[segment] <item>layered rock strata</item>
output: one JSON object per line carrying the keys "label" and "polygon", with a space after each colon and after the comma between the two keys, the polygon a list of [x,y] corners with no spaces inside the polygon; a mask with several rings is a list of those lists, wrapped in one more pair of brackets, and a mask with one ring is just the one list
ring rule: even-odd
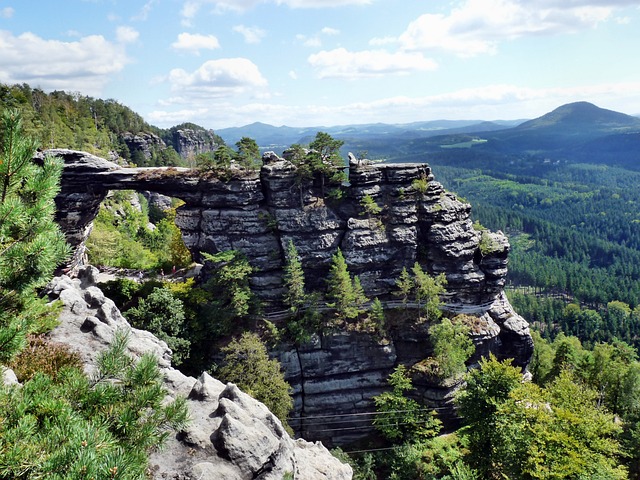
{"label": "layered rock strata", "polygon": [[[418,262],[431,274],[443,273],[448,281],[444,308],[453,313],[463,313],[477,318],[474,339],[479,355],[492,352],[500,357],[513,358],[516,365],[526,367],[534,347],[525,321],[513,311],[503,292],[507,270],[508,240],[501,232],[475,231],[470,216],[471,206],[447,191],[437,182],[427,164],[373,164],[350,157],[349,186],[327,185],[318,178],[310,181],[300,177],[294,165],[272,153],[265,154],[260,172],[229,171],[224,179],[186,169],[125,169],[88,154],[61,150],[52,152],[66,160],[58,203],[58,219],[71,244],[78,247],[75,263],[82,263],[82,245],[101,201],[111,188],[153,191],[186,201],[178,211],[176,222],[186,244],[197,259],[201,251],[212,253],[230,249],[242,250],[256,270],[251,280],[254,292],[263,300],[267,311],[281,309],[284,251],[291,240],[300,254],[308,289],[323,291],[332,256],[340,247],[353,274],[358,274],[368,296],[394,302],[395,281],[402,269]],[[294,392],[297,419],[291,425],[314,438],[340,443],[362,435],[365,429],[332,428],[328,420],[310,417],[370,412],[373,407],[372,397],[384,390],[387,376],[399,362],[410,365],[427,357],[432,351],[425,325],[390,332],[388,341],[380,344],[371,335],[343,332],[320,338],[298,349],[279,353]],[[419,395],[433,406],[449,405],[454,386],[440,386],[426,379],[416,378]],[[365,207],[373,201],[381,209],[378,214]]]}
{"label": "layered rock strata", "polygon": [[[332,201],[322,196],[317,181],[299,182],[293,164],[267,153],[261,172],[232,171],[228,180],[182,168],[125,168],[86,153],[64,150],[50,150],[65,160],[60,193],[56,200],[58,212],[56,217],[72,246],[81,246],[102,201],[109,190],[126,189],[155,192],[182,199],[187,203],[179,209],[176,221],[182,232],[186,245],[197,258],[202,251],[213,253],[229,249],[241,250],[257,270],[252,279],[255,292],[263,299],[276,303],[281,299],[282,272],[285,246],[291,239],[297,248],[311,288],[321,289],[333,254],[340,247],[352,273],[359,275],[369,296],[388,296],[400,271],[418,261],[431,273],[445,273],[448,283],[448,305],[484,305],[496,299],[504,287],[509,243],[502,233],[490,233],[490,249],[481,250],[481,233],[473,229],[470,217],[470,205],[459,200],[435,181],[427,164],[372,164],[354,161],[350,164],[349,187],[343,187],[343,200]],[[367,214],[362,201],[367,195],[382,209],[380,214]],[[424,187],[417,190],[415,181],[420,181]]]}
{"label": "layered rock strata", "polygon": [[166,344],[148,332],[131,328],[110,299],[106,298],[96,285],[97,269],[89,266],[81,268],[77,278],[72,279],[67,276],[56,277],[48,286],[49,298],[62,300],[64,306],[60,318],[60,325],[49,334],[52,340],[66,344],[81,355],[88,374],[94,370],[97,355],[108,347],[117,329],[129,331],[129,353],[135,358],[149,351],[156,356],[165,379],[165,386],[170,397],[181,395],[188,398],[187,403],[192,422],[185,430],[170,438],[164,449],[151,455],[150,470],[154,479],[247,480],[280,480],[288,473],[295,479],[316,480],[350,480],[352,476],[351,468],[338,461],[322,444],[292,439],[284,429],[281,423],[264,405],[242,392],[233,384],[224,384],[204,373],[197,379],[186,376],[171,367],[171,353]]}

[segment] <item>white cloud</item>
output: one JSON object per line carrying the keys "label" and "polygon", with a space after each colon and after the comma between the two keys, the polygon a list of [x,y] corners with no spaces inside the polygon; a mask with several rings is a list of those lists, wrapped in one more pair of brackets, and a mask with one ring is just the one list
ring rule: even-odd
{"label": "white cloud", "polygon": [[298,76],[296,72],[297,71],[291,70],[288,74],[291,79],[296,80],[298,79]]}
{"label": "white cloud", "polygon": [[214,35],[191,34],[187,32],[179,34],[177,40],[171,45],[173,49],[188,51],[197,55],[199,55],[199,50],[204,49],[214,50],[221,47],[218,40]]}
{"label": "white cloud", "polygon": [[157,0],[148,0],[143,6],[140,10],[138,14],[133,17],[132,16],[132,20],[145,21],[147,20],[150,13],[154,6],[157,2]]}
{"label": "white cloud", "polygon": [[112,75],[120,72],[129,61],[122,46],[110,42],[100,35],[87,36],[71,42],[44,39],[30,32],[15,36],[11,32],[0,31],[0,82],[9,83],[26,83],[48,90],[57,90],[79,91],[85,94],[99,96]]}
{"label": "white cloud", "polygon": [[267,86],[267,82],[255,64],[246,58],[228,58],[216,60],[210,60],[201,65],[198,69],[191,73],[181,69],[173,69],[169,74],[168,80],[173,92],[178,92],[182,95],[182,99],[175,99],[170,103],[187,103],[196,99],[223,97],[248,93],[255,93]]}
{"label": "white cloud", "polygon": [[201,2],[196,0],[197,1],[189,1],[185,2],[180,12],[182,17],[183,17],[181,23],[184,26],[191,26],[191,21],[197,14],[201,6]]}
{"label": "white cloud", "polygon": [[335,36],[340,34],[340,31],[334,28],[328,27],[323,27],[319,33],[311,36],[304,34],[296,34],[296,40],[300,42],[303,46],[313,48],[318,48],[322,46],[322,41],[320,37],[321,35],[328,36]]}
{"label": "white cloud", "polygon": [[386,36],[382,37],[376,37],[372,38],[369,42],[369,45],[374,46],[383,46],[391,44],[394,44],[398,42],[398,38],[391,36]]}
{"label": "white cloud", "polygon": [[0,18],[6,18],[4,19],[12,18],[15,12],[15,10],[11,7],[5,7],[1,9],[0,10]]}
{"label": "white cloud", "polygon": [[412,53],[402,52],[390,53],[383,50],[374,50],[351,52],[343,48],[338,48],[330,51],[323,51],[309,56],[308,61],[317,71],[320,78],[327,78],[332,77],[353,79],[357,78],[383,76],[389,74],[399,75],[419,71],[428,71],[437,69],[437,62],[426,58],[420,53],[416,52]]}
{"label": "white cloud", "polygon": [[257,27],[249,27],[242,25],[237,25],[233,27],[233,31],[239,33],[243,36],[246,43],[251,44],[257,44],[265,37],[266,33],[265,31]]}
{"label": "white cloud", "polygon": [[[383,98],[368,102],[358,102],[333,106],[322,104],[310,104],[295,106],[263,102],[251,102],[243,104],[235,104],[227,100],[209,102],[205,108],[199,105],[189,109],[180,109],[174,112],[167,110],[158,110],[150,114],[148,120],[155,124],[168,127],[185,121],[191,121],[216,128],[245,125],[257,121],[278,125],[302,126],[351,124],[380,122],[387,123],[402,123],[443,118],[452,119],[482,119],[487,120],[532,118],[542,115],[563,104],[582,100],[591,101],[601,107],[633,114],[640,112],[640,82],[587,85],[565,88],[551,88],[537,89],[505,84],[490,85],[427,96],[417,97],[400,96]],[[635,107],[629,104],[630,99],[634,100]]]}
{"label": "white cloud", "polygon": [[322,46],[322,40],[317,36],[312,36],[310,37],[306,35],[302,34],[296,34],[296,40],[300,42],[303,46],[313,48],[318,48]]}
{"label": "white cloud", "polygon": [[329,8],[356,5],[367,5],[371,4],[373,0],[189,0],[184,3],[181,13],[183,17],[183,23],[189,23],[200,9],[205,6],[211,7],[215,13],[221,13],[225,11],[243,12],[253,8],[260,4],[268,3],[287,6],[291,8]]}
{"label": "white cloud", "polygon": [[323,29],[322,27],[321,33],[325,35],[332,36],[338,35],[340,34],[340,30],[330,27],[324,27]]}
{"label": "white cloud", "polygon": [[134,28],[126,26],[121,26],[116,28],[116,37],[118,42],[123,43],[132,43],[136,41],[139,37],[139,32],[134,29]]}
{"label": "white cloud", "polygon": [[159,125],[172,126],[186,122],[196,122],[204,117],[210,110],[206,108],[201,108],[197,109],[184,109],[176,111],[168,111],[158,110],[150,112],[147,116],[150,122],[155,125]]}
{"label": "white cloud", "polygon": [[424,14],[413,21],[399,38],[402,47],[407,50],[443,49],[464,57],[495,53],[499,42],[530,35],[547,35],[571,33],[596,26],[600,23],[610,19],[616,3],[622,5],[624,1],[613,2],[578,0],[571,2],[556,0],[466,0],[448,14]]}
{"label": "white cloud", "polygon": [[275,0],[275,3],[280,4],[284,4],[292,8],[315,8],[336,7],[340,7],[354,5],[367,5],[371,4],[373,0]]}

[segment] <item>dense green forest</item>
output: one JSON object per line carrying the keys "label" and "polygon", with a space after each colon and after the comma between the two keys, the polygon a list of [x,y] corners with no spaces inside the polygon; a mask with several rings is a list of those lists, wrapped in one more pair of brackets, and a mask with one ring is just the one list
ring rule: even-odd
{"label": "dense green forest", "polygon": [[[108,159],[115,157],[137,166],[164,166],[168,165],[187,166],[188,162],[177,153],[177,146],[174,141],[176,132],[182,129],[188,129],[198,132],[205,132],[208,140],[217,145],[223,145],[224,141],[219,137],[192,123],[186,123],[167,129],[161,129],[149,124],[138,114],[113,99],[104,100],[62,91],[45,92],[38,88],[33,88],[26,84],[16,85],[8,85],[0,84],[0,108],[16,108],[21,111],[25,133],[36,140],[41,148],[67,148],[85,151]],[[144,152],[136,142],[132,141],[133,137],[141,134],[150,139],[146,144],[148,152]]]}

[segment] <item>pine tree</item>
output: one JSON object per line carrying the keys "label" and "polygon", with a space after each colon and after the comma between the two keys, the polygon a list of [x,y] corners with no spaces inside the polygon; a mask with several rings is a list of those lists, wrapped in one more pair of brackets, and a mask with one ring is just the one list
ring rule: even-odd
{"label": "pine tree", "polygon": [[305,305],[306,301],[305,284],[304,274],[297,250],[291,239],[289,240],[286,252],[286,261],[284,269],[284,284],[286,291],[284,300],[294,314],[298,314]]}
{"label": "pine tree", "polygon": [[157,359],[150,353],[145,354],[136,362],[127,353],[127,334],[118,330],[109,348],[97,357],[95,373],[89,378],[79,367],[67,365],[58,371],[55,378],[40,371],[19,387],[0,388],[0,478],[5,479],[142,479],[147,478],[149,452],[160,447],[173,431],[184,429],[189,420],[188,410],[184,396],[169,402],[163,384],[163,376],[157,365]]}
{"label": "pine tree", "polygon": [[356,293],[354,290],[354,285],[347,267],[346,261],[340,249],[332,256],[332,263],[327,280],[328,284],[328,290],[327,294],[328,306],[336,309],[336,313],[339,320],[355,319],[358,315],[358,308],[356,302]]}
{"label": "pine tree", "polygon": [[412,269],[414,277],[413,280],[415,287],[415,298],[418,305],[418,321],[423,320],[421,315],[424,311],[426,315],[426,321],[433,320],[437,320],[441,315],[439,308],[441,304],[440,295],[445,292],[446,279],[443,273],[435,277],[431,277],[428,273],[424,272],[417,261]]}
{"label": "pine tree", "polygon": [[402,297],[402,302],[406,311],[409,297],[415,285],[411,276],[405,266],[404,267],[395,283],[399,290],[398,292],[393,292],[397,295]]}
{"label": "pine tree", "polygon": [[383,337],[385,333],[386,324],[386,320],[384,308],[382,303],[377,296],[373,301],[370,308],[370,317],[373,322],[377,336]]}
{"label": "pine tree", "polygon": [[435,417],[435,411],[429,412],[427,408],[408,396],[407,393],[413,389],[412,381],[405,366],[400,363],[389,376],[387,381],[392,390],[373,397],[376,407],[377,414],[372,424],[388,440],[395,443],[403,443],[428,439],[437,435],[441,428],[441,421]]}
{"label": "pine tree", "polygon": [[361,284],[359,276],[355,275],[353,278],[352,285],[354,297],[354,304],[357,310],[357,317],[358,316],[366,311],[366,305],[369,301],[369,298],[365,294],[364,290]]}
{"label": "pine tree", "polygon": [[321,193],[324,198],[325,192],[325,179],[328,179],[330,183],[339,183],[346,179],[344,172],[345,165],[339,151],[345,141],[335,139],[325,132],[317,132],[313,142],[309,144],[310,151],[308,155],[310,159],[313,170],[320,174],[321,182]]}
{"label": "pine tree", "polygon": [[305,281],[304,274],[297,250],[291,240],[289,240],[286,253],[286,261],[284,269],[284,285],[285,289],[284,302],[288,305],[292,315],[288,320],[286,326],[287,336],[296,344],[306,343],[311,337],[312,333],[317,330],[320,322],[320,313],[317,307],[318,298],[317,294],[308,294],[305,289]]}
{"label": "pine tree", "polygon": [[47,312],[43,303],[35,298],[35,289],[47,282],[55,267],[65,260],[70,251],[59,228],[53,221],[55,209],[54,198],[59,190],[59,181],[62,165],[59,160],[46,156],[40,165],[32,160],[37,146],[31,139],[25,137],[22,132],[22,120],[18,110],[5,110],[1,116],[0,139],[0,362],[7,362],[24,346],[26,335],[35,328],[35,322]]}
{"label": "pine tree", "polygon": [[236,157],[239,164],[244,167],[250,169],[260,169],[260,159],[261,159],[259,146],[254,139],[247,137],[242,137],[236,144],[238,151]]}

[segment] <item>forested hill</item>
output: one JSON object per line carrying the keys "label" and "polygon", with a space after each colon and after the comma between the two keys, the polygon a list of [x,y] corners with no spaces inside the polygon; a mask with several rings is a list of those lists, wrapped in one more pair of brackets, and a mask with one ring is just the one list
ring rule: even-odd
{"label": "forested hill", "polygon": [[38,88],[33,88],[26,84],[18,85],[0,84],[0,110],[10,107],[18,108],[22,111],[26,133],[37,139],[42,148],[67,148],[81,150],[114,160],[118,157],[139,166],[183,165],[189,155],[213,150],[225,142],[211,131],[192,123],[186,123],[167,129],[161,129],[149,124],[138,114],[129,108],[112,99],[105,100],[61,91],[46,93]]}

